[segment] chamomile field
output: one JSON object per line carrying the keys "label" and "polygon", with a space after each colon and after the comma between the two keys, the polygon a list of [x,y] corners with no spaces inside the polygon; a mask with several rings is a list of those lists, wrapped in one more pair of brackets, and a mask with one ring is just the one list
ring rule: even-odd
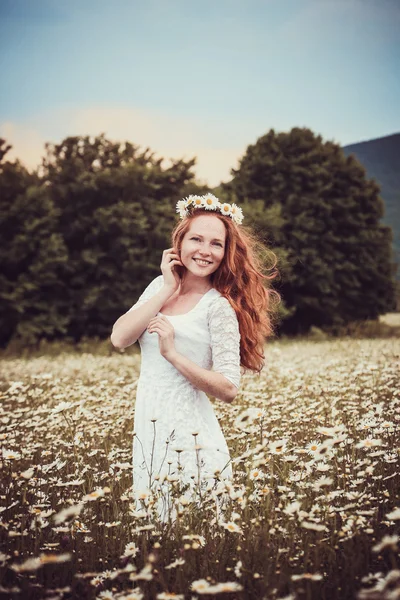
{"label": "chamomile field", "polygon": [[[208,598],[288,600],[385,599],[400,598],[400,471],[399,467],[400,387],[400,338],[348,339],[273,341],[266,346],[266,365],[260,376],[244,374],[239,394],[231,405],[212,399],[231,452],[234,477],[232,481],[213,480],[199,503],[188,502],[180,487],[179,476],[167,481],[178,518],[168,523],[159,523],[152,510],[155,499],[144,492],[141,511],[134,510],[131,488],[132,441],[136,388],[141,358],[134,347],[122,353],[104,345],[15,357],[3,356],[1,386],[0,598],[31,599],[186,599]],[[216,511],[216,497],[222,498],[227,508],[221,513]]]}

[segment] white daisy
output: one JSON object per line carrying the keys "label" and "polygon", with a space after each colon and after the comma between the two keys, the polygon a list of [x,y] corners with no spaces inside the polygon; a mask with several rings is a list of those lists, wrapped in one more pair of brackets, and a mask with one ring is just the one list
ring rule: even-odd
{"label": "white daisy", "polygon": [[387,514],[386,513],[386,518],[390,519],[391,520],[399,520],[400,518],[400,507],[396,507],[393,511]]}
{"label": "white daisy", "polygon": [[186,201],[184,200],[179,200],[176,205],[176,212],[180,214],[181,218],[182,217],[186,214]]}
{"label": "white daisy", "polygon": [[251,480],[257,480],[263,478],[264,476],[263,472],[258,469],[252,469],[249,476]]}
{"label": "white daisy", "polygon": [[203,195],[203,201],[204,205],[207,210],[216,210],[220,205],[220,203],[217,197],[210,193]]}
{"label": "white daisy", "polygon": [[270,442],[269,445],[270,452],[274,454],[281,454],[285,452],[287,448],[287,440],[283,439],[284,440],[279,440],[274,442]]}
{"label": "white daisy", "polygon": [[367,438],[362,440],[357,444],[354,446],[357,448],[368,448],[377,446],[382,445],[382,440],[380,439]]}
{"label": "white daisy", "polygon": [[241,208],[239,207],[234,203],[232,203],[231,208],[231,213],[234,220],[236,222],[239,224],[241,224],[243,220],[243,212]]}
{"label": "white daisy", "polygon": [[204,197],[202,196],[196,195],[193,195],[189,196],[190,200],[190,204],[191,204],[196,208],[203,207],[205,206],[204,201]]}
{"label": "white daisy", "polygon": [[313,440],[307,444],[306,449],[307,453],[312,456],[316,454],[314,453],[317,453],[319,449],[321,444],[319,441]]}
{"label": "white daisy", "polygon": [[231,216],[232,212],[232,208],[230,204],[228,203],[223,203],[222,205],[221,203],[220,209],[221,213],[225,215]]}

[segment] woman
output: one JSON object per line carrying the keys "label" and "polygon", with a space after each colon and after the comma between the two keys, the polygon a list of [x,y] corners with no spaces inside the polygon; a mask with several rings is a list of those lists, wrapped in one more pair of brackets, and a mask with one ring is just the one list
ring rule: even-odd
{"label": "woman", "polygon": [[164,250],[160,267],[162,273],[151,282],[135,304],[114,323],[111,340],[115,347],[124,348],[139,340],[142,356],[142,362],[136,397],[133,451],[133,483],[137,510],[153,491],[157,497],[157,511],[162,521],[170,514],[172,482],[177,481],[178,495],[201,500],[207,490],[212,489],[217,477],[232,479],[229,449],[207,394],[230,404],[238,393],[243,368],[259,373],[264,364],[263,341],[273,333],[269,314],[271,294],[280,295],[263,287],[262,279],[272,279],[276,273],[269,277],[261,273],[262,268],[255,251],[259,243],[251,232],[240,226],[243,216],[240,208],[233,204],[222,203],[210,193],[203,196],[190,196],[176,204],[181,218],[172,232],[172,247]]}

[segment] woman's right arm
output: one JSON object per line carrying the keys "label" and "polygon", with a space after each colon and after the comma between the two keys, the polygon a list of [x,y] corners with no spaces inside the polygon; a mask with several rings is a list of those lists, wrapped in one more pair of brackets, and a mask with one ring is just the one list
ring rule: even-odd
{"label": "woman's right arm", "polygon": [[[152,318],[155,317],[167,300],[173,295],[180,285],[180,278],[174,270],[174,266],[178,264],[182,265],[178,253],[174,252],[175,248],[168,248],[163,251],[161,266],[163,285],[154,295],[153,285],[158,286],[158,278],[149,284],[137,303],[141,305],[133,307],[116,321],[112,329],[111,340],[113,346],[119,349],[123,349],[135,343],[144,331]],[[145,300],[149,294],[151,297]]]}
{"label": "woman's right arm", "polygon": [[159,311],[174,292],[173,288],[164,285],[157,293],[140,306],[134,310],[130,310],[120,317],[115,323],[112,330],[111,339],[113,346],[119,349],[123,349],[135,343],[147,327],[149,322]]}

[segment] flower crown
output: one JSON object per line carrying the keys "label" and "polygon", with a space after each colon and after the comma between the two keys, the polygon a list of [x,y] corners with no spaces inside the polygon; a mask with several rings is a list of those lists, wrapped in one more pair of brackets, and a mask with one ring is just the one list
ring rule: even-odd
{"label": "flower crown", "polygon": [[218,211],[222,214],[231,217],[234,222],[241,225],[243,218],[243,214],[242,209],[237,206],[236,204],[222,203],[213,194],[209,193],[202,196],[196,195],[190,195],[186,198],[178,201],[176,205],[176,212],[180,214],[180,218],[182,219],[190,214],[195,208],[204,208],[208,210]]}

